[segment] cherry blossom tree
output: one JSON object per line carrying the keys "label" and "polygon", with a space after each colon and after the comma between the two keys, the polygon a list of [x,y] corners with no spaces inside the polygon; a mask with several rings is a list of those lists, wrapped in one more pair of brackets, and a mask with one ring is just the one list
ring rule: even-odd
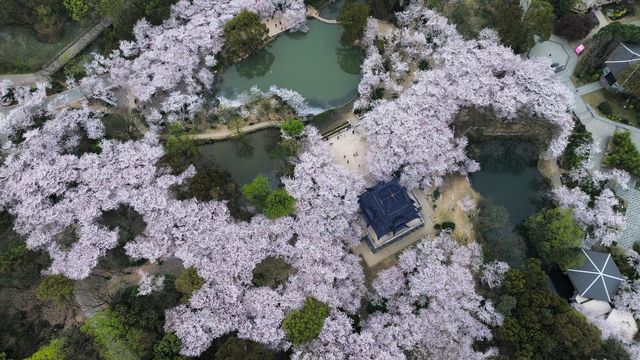
{"label": "cherry blossom tree", "polygon": [[459,359],[463,358],[476,359],[487,358],[497,353],[493,348],[484,353],[474,350],[473,343],[478,340],[489,340],[492,336],[489,326],[501,324],[502,318],[495,311],[491,303],[475,292],[474,274],[480,269],[481,257],[478,245],[463,247],[456,245],[447,232],[433,239],[424,239],[416,247],[408,249],[400,256],[398,265],[379,273],[373,285],[377,298],[386,304],[386,312],[375,312],[369,316],[358,333],[353,331],[353,323],[344,313],[334,310],[328,318],[318,339],[307,346],[297,348],[293,358],[302,359],[309,355],[320,358],[363,359],[377,358],[384,359],[406,359],[405,353],[410,352],[417,358]]}
{"label": "cherry blossom tree", "polygon": [[[556,77],[546,61],[538,60],[525,60],[498,43],[495,33],[483,30],[478,40],[465,40],[456,31],[454,25],[448,24],[444,17],[415,3],[398,15],[399,24],[404,26],[399,47],[401,54],[387,58],[395,69],[405,69],[404,62],[417,59],[420,53],[428,53],[435,69],[416,72],[412,84],[395,99],[381,100],[364,116],[363,125],[370,146],[368,168],[374,176],[385,179],[398,169],[402,170],[401,181],[408,187],[437,185],[445,174],[455,172],[467,173],[478,169],[478,165],[465,155],[466,139],[455,137],[450,126],[456,113],[463,107],[491,108],[505,121],[513,121],[525,112],[544,119],[558,130],[545,156],[558,156],[564,149],[573,124],[569,111],[573,97]],[[359,106],[365,106],[373,88],[381,81],[379,52],[369,43],[368,57],[365,61],[362,90]],[[364,40],[372,41],[373,36],[367,35]]]}
{"label": "cherry blossom tree", "polygon": [[[9,154],[0,171],[0,206],[7,209],[16,216],[14,229],[27,237],[26,244],[31,249],[41,249],[47,251],[53,260],[49,272],[62,274],[75,280],[86,277],[102,255],[118,244],[117,233],[97,223],[103,211],[115,209],[121,204],[132,204],[134,208],[145,208],[141,205],[160,201],[153,198],[166,199],[169,187],[194,173],[189,171],[181,176],[157,176],[155,164],[162,155],[162,150],[155,136],[151,133],[141,141],[121,143],[116,141],[102,139],[103,127],[99,115],[87,108],[67,109],[55,112],[42,128],[28,131],[20,148]],[[100,152],[77,154],[76,148],[82,135],[99,143]],[[63,235],[69,238],[61,242],[59,238]]]}
{"label": "cherry blossom tree", "polygon": [[481,281],[485,284],[492,289],[499,287],[504,279],[505,274],[510,268],[508,264],[504,262],[497,260],[487,264],[482,265],[482,276]]}
{"label": "cherry blossom tree", "polygon": [[[280,325],[288,312],[301,306],[307,296],[312,296],[333,308],[355,313],[360,306],[362,297],[365,293],[363,272],[357,257],[350,253],[349,248],[357,238],[353,224],[357,210],[357,196],[364,187],[363,181],[333,163],[328,148],[315,128],[308,127],[302,145],[303,151],[296,163],[293,178],[283,180],[286,189],[298,201],[295,221],[291,216],[271,221],[259,214],[248,223],[235,223],[223,202],[209,202],[166,200],[160,208],[144,208],[134,201],[131,205],[144,216],[147,228],[135,241],[126,245],[127,253],[132,256],[154,260],[168,255],[180,258],[186,267],[194,266],[205,281],[204,286],[191,297],[189,303],[168,311],[166,327],[182,339],[184,355],[197,355],[204,351],[215,338],[231,332],[237,332],[238,336],[263,343],[273,348],[283,349],[290,346]],[[253,286],[253,268],[269,256],[281,258],[296,270],[282,286],[275,289]]]}
{"label": "cherry blossom tree", "polygon": [[[95,55],[93,60],[87,67],[88,76],[80,83],[84,86],[102,86],[93,94],[98,94],[105,98],[110,98],[107,94],[112,88],[122,88],[131,93],[140,105],[157,105],[155,100],[169,94],[167,99],[159,101],[163,110],[170,113],[176,112],[179,114],[169,117],[169,122],[181,117],[182,106],[187,106],[187,114],[191,115],[202,107],[202,99],[196,96],[213,84],[213,74],[207,69],[216,65],[216,55],[224,48],[223,29],[224,24],[243,9],[253,11],[263,18],[278,17],[284,26],[292,27],[296,30],[304,30],[306,17],[303,0],[225,0],[217,1],[197,0],[193,1],[181,0],[172,6],[170,17],[160,25],[154,26],[142,18],[133,28],[134,41],[121,41],[120,47],[108,56]],[[99,83],[96,79],[106,77],[107,82]]]}
{"label": "cherry blossom tree", "polygon": [[138,273],[140,276],[138,287],[138,296],[144,295],[148,295],[155,291],[161,290],[164,286],[165,275],[152,275],[142,270],[139,270]]}
{"label": "cherry blossom tree", "polygon": [[[616,296],[614,297],[613,302],[618,309],[631,312],[636,319],[640,321],[640,279],[628,280],[623,282]],[[630,265],[633,267],[636,273],[640,273],[640,255],[634,251],[627,250],[626,255]]]}
{"label": "cherry blossom tree", "polygon": [[[44,114],[46,95],[46,89],[50,87],[48,83],[38,83],[35,90],[32,91],[30,87],[19,87],[12,89],[13,98],[17,103],[6,115],[0,114],[0,143],[5,147],[11,146],[6,138],[22,130],[26,130],[34,124],[35,119]],[[9,93],[10,85],[10,81],[3,81],[0,85],[0,106],[5,106],[10,104],[9,100],[4,100]]]}

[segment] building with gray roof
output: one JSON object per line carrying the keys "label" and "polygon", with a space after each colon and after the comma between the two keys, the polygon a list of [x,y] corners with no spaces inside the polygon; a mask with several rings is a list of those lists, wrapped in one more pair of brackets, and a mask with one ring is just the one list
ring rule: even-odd
{"label": "building with gray roof", "polygon": [[613,259],[611,254],[582,249],[586,259],[584,264],[581,268],[568,270],[568,275],[576,291],[580,296],[609,302],[617,291],[621,283],[624,279]]}

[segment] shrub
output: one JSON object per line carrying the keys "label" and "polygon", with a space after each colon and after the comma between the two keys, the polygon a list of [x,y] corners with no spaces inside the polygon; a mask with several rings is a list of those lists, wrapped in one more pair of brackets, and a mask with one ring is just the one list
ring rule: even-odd
{"label": "shrub", "polygon": [[254,178],[251,183],[242,186],[242,193],[246,199],[254,205],[257,209],[261,211],[265,207],[267,198],[272,192],[271,186],[269,180],[266,176],[261,175]]}
{"label": "shrub", "polygon": [[165,334],[160,341],[156,343],[153,347],[154,356],[154,360],[187,360],[188,358],[179,354],[181,347],[181,341],[175,334],[170,332]]}
{"label": "shrub", "polygon": [[573,217],[570,209],[552,208],[554,209],[544,209],[526,219],[525,224],[529,241],[532,248],[548,267],[554,264],[559,265],[562,270],[572,267],[580,265],[583,259],[579,250],[584,236],[584,232],[576,223]]}
{"label": "shrub", "polygon": [[287,120],[281,125],[281,129],[285,136],[295,138],[299,137],[303,134],[305,125],[300,120],[291,118]]}
{"label": "shrub", "polygon": [[605,101],[603,101],[598,105],[598,109],[603,115],[607,116],[612,114],[613,112],[612,106],[609,102]]}
{"label": "shrub", "polygon": [[82,332],[94,338],[95,342],[98,346],[101,358],[105,360],[134,360],[142,358],[145,351],[142,341],[144,334],[142,330],[131,328],[125,325],[124,321],[114,312],[110,310],[102,310],[90,318],[85,321],[81,328]]}
{"label": "shrub", "polygon": [[199,154],[198,148],[195,142],[186,132],[180,123],[173,123],[169,130],[170,134],[167,137],[164,143],[164,155],[163,159],[171,168],[175,174],[181,173],[189,167]]}
{"label": "shrub", "polygon": [[292,310],[286,317],[283,322],[283,328],[293,345],[298,345],[308,343],[314,339],[320,334],[326,318],[329,314],[329,307],[325,304],[309,296],[306,299],[302,308],[298,310]]}
{"label": "shrub", "polygon": [[443,230],[448,229],[452,231],[455,230],[455,226],[456,227],[455,223],[448,221],[446,221],[442,223],[442,228]]}
{"label": "shrub", "polygon": [[268,286],[274,289],[285,283],[291,274],[292,268],[289,264],[279,257],[274,257],[270,256],[258,263],[253,270],[253,284],[258,287]]}
{"label": "shrub", "polygon": [[292,214],[295,210],[296,201],[284,188],[279,188],[271,193],[266,199],[264,211],[265,216],[270,219],[274,219],[287,216]]}
{"label": "shrub", "polygon": [[616,245],[610,247],[610,253],[614,261],[618,267],[620,271],[628,280],[632,281],[638,279],[640,276],[636,271],[634,267],[629,263],[629,259],[624,249]]}
{"label": "shrub", "polygon": [[47,345],[41,348],[35,353],[30,357],[25,360],[65,360],[64,351],[64,343],[63,339],[54,339]]}
{"label": "shrub", "polygon": [[243,10],[224,25],[224,31],[225,47],[226,53],[232,61],[237,61],[260,49],[264,43],[268,34],[268,29],[261,21],[260,17],[256,13],[245,10]]}
{"label": "shrub", "polygon": [[380,55],[384,55],[385,49],[385,44],[384,40],[377,37],[376,38],[374,41],[374,44],[378,50],[378,51]]}
{"label": "shrub", "polygon": [[259,343],[245,339],[240,339],[234,336],[227,339],[217,350],[215,354],[215,359],[234,360],[272,360],[276,358],[273,352],[265,346]]}
{"label": "shrub", "polygon": [[640,154],[631,139],[629,131],[615,133],[612,140],[614,151],[605,157],[604,164],[608,166],[624,170],[628,172],[633,176],[640,177]]}
{"label": "shrub", "polygon": [[36,290],[36,297],[41,300],[54,300],[59,303],[65,303],[71,301],[73,297],[74,287],[74,281],[61,275],[58,274],[54,275],[50,275],[43,277]]}
{"label": "shrub", "polygon": [[379,87],[375,89],[372,96],[372,100],[377,100],[382,99],[384,95],[385,89],[381,87]]}
{"label": "shrub", "polygon": [[200,289],[204,284],[204,279],[199,276],[196,269],[193,267],[189,267],[180,273],[180,275],[176,278],[175,283],[175,288],[183,294],[183,302],[186,302],[194,292]]}

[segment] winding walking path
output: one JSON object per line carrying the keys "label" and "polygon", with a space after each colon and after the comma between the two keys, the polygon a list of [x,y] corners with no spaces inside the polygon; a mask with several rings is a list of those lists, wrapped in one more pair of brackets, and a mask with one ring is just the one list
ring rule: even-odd
{"label": "winding walking path", "polygon": [[306,13],[307,17],[311,17],[328,24],[338,24],[337,20],[332,20],[321,17],[318,10],[311,6],[307,6],[306,9]]}
{"label": "winding walking path", "polygon": [[261,122],[256,124],[244,126],[238,130],[234,129],[229,129],[219,130],[197,134],[191,135],[190,138],[198,140],[223,140],[233,138],[245,134],[254,132],[263,129],[275,127],[279,127],[280,123],[279,121],[268,121],[266,122]]}

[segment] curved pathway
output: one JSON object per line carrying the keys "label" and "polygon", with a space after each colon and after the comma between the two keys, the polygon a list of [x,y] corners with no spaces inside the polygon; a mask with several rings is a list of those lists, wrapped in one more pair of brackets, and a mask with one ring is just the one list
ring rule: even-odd
{"label": "curved pathway", "polygon": [[279,127],[280,123],[279,121],[268,121],[266,122],[261,122],[256,124],[244,126],[238,130],[234,129],[228,129],[209,132],[191,135],[189,136],[193,139],[202,140],[223,140],[233,138],[241,135],[254,132],[263,129],[275,127]]}
{"label": "curved pathway", "polygon": [[318,10],[311,6],[307,6],[306,9],[306,13],[307,17],[311,17],[328,24],[338,24],[337,20],[332,20],[321,17],[318,11]]}

